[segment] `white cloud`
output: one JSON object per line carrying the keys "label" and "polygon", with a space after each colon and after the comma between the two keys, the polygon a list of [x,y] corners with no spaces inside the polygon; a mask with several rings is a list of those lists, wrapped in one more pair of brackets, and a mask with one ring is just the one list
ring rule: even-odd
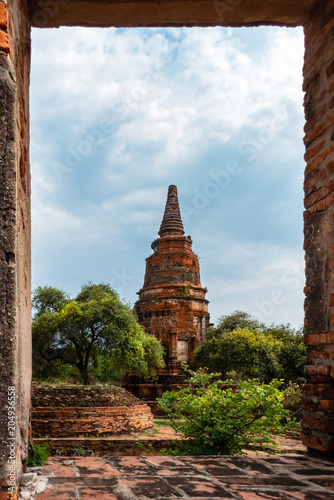
{"label": "white cloud", "polygon": [[[276,306],[272,317],[299,324],[302,313],[302,287],[293,293],[283,281],[284,272],[302,261],[300,241],[275,240],[275,230],[263,240],[258,229],[269,221],[260,218],[258,207],[259,188],[263,189],[264,217],[272,217],[276,226],[281,213],[281,229],[299,224],[297,216],[292,220],[290,214],[301,194],[301,172],[303,168],[301,134],[302,123],[301,92],[303,40],[301,30],[270,28],[261,28],[258,42],[249,38],[250,31],[215,28],[171,29],[101,29],[66,28],[57,30],[34,30],[31,98],[33,201],[33,248],[39,262],[57,258],[57,249],[68,248],[66,265],[57,279],[76,289],[84,282],[101,277],[124,266],[133,278],[120,285],[131,301],[141,286],[150,244],[157,234],[163,212],[168,183],[176,183],[182,196],[180,202],[192,206],[194,189],[202,192],[212,179],[207,172],[222,169],[232,158],[242,169],[216,197],[210,198],[205,208],[189,219],[186,230],[193,232],[194,244],[201,250],[203,273],[207,276],[212,315],[222,314],[228,309],[252,308],[254,300],[265,301],[277,284],[286,296],[284,304]],[[34,265],[35,284],[53,280],[52,267]],[[101,128],[105,120],[109,120],[110,132],[94,145],[88,135]],[[68,170],[62,175],[56,175],[54,162],[62,163]],[[69,150],[80,156],[76,166],[69,165]],[[79,154],[84,140],[90,148],[90,154]],[[244,232],[246,218],[250,229]],[[216,230],[224,235],[216,238]]]}

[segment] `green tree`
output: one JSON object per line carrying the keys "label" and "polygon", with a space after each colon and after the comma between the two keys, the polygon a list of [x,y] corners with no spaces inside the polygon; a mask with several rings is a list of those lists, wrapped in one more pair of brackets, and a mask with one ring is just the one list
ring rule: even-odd
{"label": "green tree", "polygon": [[189,385],[178,392],[165,392],[158,402],[159,406],[168,414],[172,426],[177,432],[181,432],[185,439],[176,444],[175,454],[193,454],[197,455],[218,454],[234,454],[241,453],[243,449],[259,445],[263,448],[275,447],[275,443],[272,437],[272,431],[281,432],[285,429],[282,423],[285,420],[287,428],[295,428],[295,422],[288,418],[288,412],[283,406],[284,393],[279,389],[283,381],[273,380],[268,384],[262,384],[257,380],[246,381],[242,380],[233,385],[233,380],[217,380],[217,374],[209,375],[200,369],[197,373],[191,372],[192,376],[188,383]]}
{"label": "green tree", "polygon": [[296,331],[289,325],[267,325],[252,318],[245,312],[237,311],[230,315],[221,317],[218,321],[217,327],[208,329],[206,339],[197,350],[195,356],[195,365],[207,368],[212,371],[219,371],[224,378],[229,371],[234,370],[243,377],[258,378],[266,383],[274,378],[282,378],[286,381],[294,380],[304,375],[304,366],[306,362],[306,348],[303,342],[303,334],[301,330]]}
{"label": "green tree", "polygon": [[95,284],[90,283],[84,285],[75,299],[71,300],[64,292],[48,286],[37,288],[33,296],[33,304],[36,311],[32,324],[33,346],[33,366],[35,375],[39,375],[62,369],[67,366],[78,370],[84,384],[89,384],[89,373],[99,374],[98,367],[104,366],[102,371],[105,377],[111,368],[132,372],[145,376],[151,376],[156,373],[156,369],[164,366],[163,357],[163,350],[159,341],[153,337],[146,334],[143,329],[137,322],[129,306],[123,304],[114,290],[107,284]]}

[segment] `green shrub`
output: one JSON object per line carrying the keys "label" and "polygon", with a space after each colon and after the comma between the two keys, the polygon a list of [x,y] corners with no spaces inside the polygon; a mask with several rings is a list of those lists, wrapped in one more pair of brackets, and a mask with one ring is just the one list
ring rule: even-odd
{"label": "green shrub", "polygon": [[31,447],[31,452],[28,458],[27,457],[26,465],[29,466],[39,466],[44,464],[47,460],[50,455],[49,449],[49,445],[46,443],[44,443],[40,445],[38,444],[32,444]]}
{"label": "green shrub", "polygon": [[218,375],[207,374],[203,369],[196,372],[189,372],[192,376],[189,381],[189,386],[177,392],[166,392],[158,400],[159,407],[167,413],[173,429],[183,434],[185,439],[176,444],[175,454],[193,454],[197,455],[218,454],[240,454],[244,448],[253,448],[259,445],[263,448],[274,448],[276,444],[272,437],[272,432],[279,433],[288,428],[295,428],[295,421],[288,418],[289,413],[283,406],[284,393],[279,389],[283,382],[275,379],[268,384],[264,384],[255,379],[248,381],[240,380],[235,385],[231,379],[225,381],[213,379]]}

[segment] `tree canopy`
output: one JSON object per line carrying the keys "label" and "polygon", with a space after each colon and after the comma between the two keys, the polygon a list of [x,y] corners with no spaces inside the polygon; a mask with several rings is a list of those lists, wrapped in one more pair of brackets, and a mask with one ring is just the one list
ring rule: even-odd
{"label": "tree canopy", "polygon": [[33,367],[34,375],[39,378],[46,378],[53,375],[57,376],[67,365],[75,369],[84,383],[88,385],[90,373],[105,382],[115,370],[131,372],[147,377],[154,376],[157,368],[164,367],[162,346],[156,338],[146,334],[142,326],[138,324],[129,306],[122,303],[117,294],[108,284],[89,284],[84,285],[76,298],[72,299],[63,291],[49,286],[39,287],[34,291],[32,303],[35,311],[32,323],[33,349]]}
{"label": "tree canopy", "polygon": [[256,377],[267,383],[274,378],[282,378],[286,381],[294,380],[304,376],[304,366],[306,362],[306,348],[303,341],[303,334],[301,330],[296,331],[289,325],[267,325],[258,321],[245,312],[237,311],[229,315],[219,318],[217,326],[208,329],[206,339],[197,350],[195,354],[195,365],[209,368],[209,370],[221,373],[224,378],[229,371],[235,371],[242,376],[252,378]]}

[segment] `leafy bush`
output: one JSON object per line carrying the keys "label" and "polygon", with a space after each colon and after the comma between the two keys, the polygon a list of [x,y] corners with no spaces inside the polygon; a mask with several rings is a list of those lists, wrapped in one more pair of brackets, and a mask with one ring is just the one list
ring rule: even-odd
{"label": "leafy bush", "polygon": [[296,331],[289,325],[266,325],[250,317],[247,313],[237,311],[229,316],[224,316],[219,319],[217,327],[208,329],[206,339],[196,351],[195,356],[195,366],[206,367],[212,371],[219,371],[224,378],[229,371],[234,370],[242,377],[258,378],[266,383],[275,378],[283,378],[286,382],[303,377],[307,357],[302,331]]}
{"label": "leafy bush", "polygon": [[46,443],[44,443],[40,445],[38,444],[32,444],[31,447],[31,452],[28,458],[27,457],[26,465],[29,466],[39,466],[44,464],[47,460],[50,455],[49,449],[49,445]]}
{"label": "leafy bush", "polygon": [[224,381],[215,379],[217,375],[207,374],[203,369],[196,372],[190,372],[192,376],[189,381],[189,386],[177,392],[166,392],[158,400],[159,407],[167,413],[173,429],[183,434],[185,439],[176,445],[175,454],[193,454],[197,455],[218,454],[240,454],[244,448],[253,448],[259,444],[263,448],[274,448],[276,444],[272,437],[272,432],[280,433],[287,428],[291,429],[295,428],[295,421],[289,418],[289,413],[283,406],[284,392],[279,390],[283,381],[273,380],[267,385],[255,380],[245,381],[241,380],[234,384],[232,379]]}

